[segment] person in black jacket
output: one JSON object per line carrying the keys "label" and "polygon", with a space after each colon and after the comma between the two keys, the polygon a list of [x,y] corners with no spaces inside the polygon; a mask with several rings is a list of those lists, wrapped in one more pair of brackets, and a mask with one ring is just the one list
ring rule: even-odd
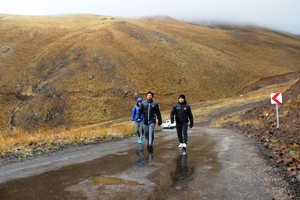
{"label": "person in black jacket", "polygon": [[156,121],[156,117],[157,117],[159,127],[162,123],[162,120],[160,111],[158,103],[157,103],[154,101],[153,100],[154,95],[152,92],[148,92],[146,98],[147,96],[147,100],[144,100],[140,106],[140,107],[138,110],[138,121],[143,113],[144,121],[144,133],[146,138],[148,142],[147,148],[148,152],[152,153],[153,151],[153,144],[155,127]]}
{"label": "person in black jacket", "polygon": [[174,115],[175,117],[176,123],[176,127],[179,143],[180,143],[178,147],[181,148],[186,148],[188,140],[187,129],[188,131],[188,122],[190,122],[189,127],[192,128],[193,126],[193,117],[190,105],[188,105],[185,99],[185,95],[181,94],[178,98],[178,102],[174,105],[170,113],[171,124],[172,123],[174,123]]}

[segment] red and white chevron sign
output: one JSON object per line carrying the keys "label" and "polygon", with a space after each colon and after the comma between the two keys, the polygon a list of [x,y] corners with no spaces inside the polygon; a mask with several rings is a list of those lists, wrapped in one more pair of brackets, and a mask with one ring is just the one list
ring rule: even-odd
{"label": "red and white chevron sign", "polygon": [[271,93],[271,104],[282,104],[283,100],[282,102],[282,93],[278,92],[276,93]]}

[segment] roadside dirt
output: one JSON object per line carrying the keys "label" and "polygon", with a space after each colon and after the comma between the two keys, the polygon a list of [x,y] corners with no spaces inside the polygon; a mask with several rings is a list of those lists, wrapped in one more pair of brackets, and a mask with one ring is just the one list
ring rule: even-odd
{"label": "roadside dirt", "polygon": [[[254,107],[243,113],[235,114],[228,116],[222,118],[223,123],[219,122],[219,126],[237,130],[247,137],[255,139],[269,151],[271,152],[270,156],[272,164],[277,168],[282,168],[282,174],[289,180],[290,184],[294,186],[296,191],[300,192],[300,131],[300,80],[298,79],[292,86],[285,91],[283,91],[283,104],[279,106],[279,128],[277,128],[275,105],[270,104],[270,98],[259,103]],[[268,85],[268,82],[264,83]]]}
{"label": "roadside dirt", "polygon": [[283,164],[286,166],[289,173],[296,176],[300,174],[300,131],[299,133],[300,127],[300,82],[299,80],[282,94],[284,99],[283,105],[279,105],[279,128],[277,128],[276,117],[276,112],[275,105],[270,104],[270,100],[266,100],[239,116],[239,122],[228,121],[221,126],[240,130],[241,132],[249,137],[253,137],[273,152],[277,164]]}

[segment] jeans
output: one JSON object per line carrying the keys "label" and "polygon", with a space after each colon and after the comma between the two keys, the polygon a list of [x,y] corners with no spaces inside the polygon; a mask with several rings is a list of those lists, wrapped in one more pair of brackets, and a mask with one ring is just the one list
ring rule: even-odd
{"label": "jeans", "polygon": [[140,137],[143,136],[144,131],[143,130],[143,122],[141,122],[135,121],[135,132],[139,138]]}
{"label": "jeans", "polygon": [[187,129],[188,131],[188,123],[181,124],[177,123],[179,124],[176,124],[177,135],[178,137],[179,143],[183,143],[187,144],[188,140]]}
{"label": "jeans", "polygon": [[154,135],[155,127],[155,123],[151,123],[148,125],[144,125],[143,128],[144,126],[144,130],[145,136],[148,142],[148,145],[151,146],[153,145]]}

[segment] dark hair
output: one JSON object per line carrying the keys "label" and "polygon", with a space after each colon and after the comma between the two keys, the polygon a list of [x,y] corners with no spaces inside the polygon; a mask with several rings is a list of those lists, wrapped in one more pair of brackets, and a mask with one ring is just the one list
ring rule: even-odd
{"label": "dark hair", "polygon": [[150,91],[149,92],[148,91],[146,95],[151,94],[152,96],[153,97],[154,97],[154,93]]}
{"label": "dark hair", "polygon": [[178,99],[181,98],[185,100],[185,95],[184,94],[180,94],[178,98]]}

